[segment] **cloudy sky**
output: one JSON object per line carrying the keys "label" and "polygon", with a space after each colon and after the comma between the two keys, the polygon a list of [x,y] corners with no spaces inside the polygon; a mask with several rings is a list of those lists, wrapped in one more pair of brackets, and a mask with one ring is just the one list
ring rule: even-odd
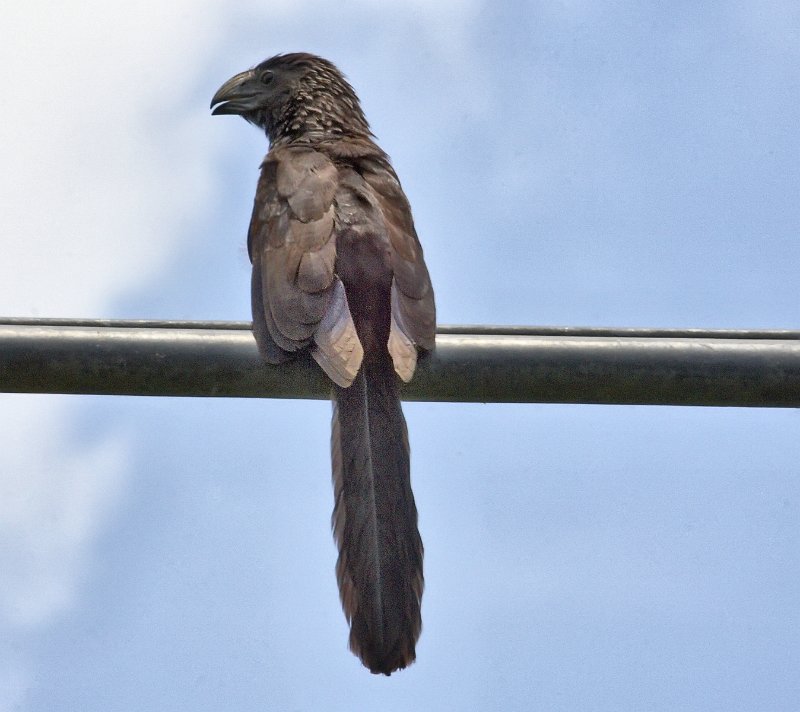
{"label": "cloudy sky", "polygon": [[[181,710],[796,710],[800,704],[800,499],[798,414],[792,411],[592,406],[407,404],[414,483],[426,553],[424,629],[415,666],[388,679],[371,676],[350,653],[335,584],[328,453],[329,404],[323,402],[0,395],[0,711],[177,709]],[[692,3],[557,1],[493,3],[469,0],[213,2],[32,2],[0,10],[0,71],[4,93],[0,138],[0,315],[248,320],[250,275],[244,239],[265,138],[240,119],[209,116],[209,98],[226,78],[276,52],[310,50],[334,60],[348,75],[411,200],[432,276],[442,323],[798,328],[797,268],[800,263],[800,10],[793,0]]]}

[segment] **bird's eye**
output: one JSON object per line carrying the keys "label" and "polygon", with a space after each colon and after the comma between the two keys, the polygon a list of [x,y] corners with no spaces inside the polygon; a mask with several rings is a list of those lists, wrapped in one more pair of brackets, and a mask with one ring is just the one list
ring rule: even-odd
{"label": "bird's eye", "polygon": [[269,70],[264,70],[259,76],[259,80],[262,84],[267,85],[271,83],[274,77],[274,73]]}

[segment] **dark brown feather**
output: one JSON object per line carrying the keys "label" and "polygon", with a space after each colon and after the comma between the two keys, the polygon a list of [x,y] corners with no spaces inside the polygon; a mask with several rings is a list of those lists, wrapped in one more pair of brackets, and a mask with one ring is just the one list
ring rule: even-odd
{"label": "dark brown feather", "polygon": [[[325,322],[325,331],[318,333],[324,317],[331,309],[335,283],[336,236],[334,230],[335,207],[333,201],[338,182],[338,171],[332,162],[322,154],[308,147],[275,147],[264,161],[255,199],[248,239],[249,253],[254,266],[253,293],[254,332],[262,354],[270,363],[278,363],[301,349],[309,348],[334,382],[346,385],[352,381],[360,365],[361,351],[356,342],[355,327],[347,310],[337,310],[338,320]],[[335,327],[341,334],[333,340],[328,331]]]}
{"label": "dark brown feather", "polygon": [[261,353],[268,363],[279,363],[306,348],[335,384],[331,446],[335,504],[332,526],[339,549],[337,575],[344,612],[350,624],[350,647],[372,672],[388,674],[413,662],[421,625],[420,609],[423,586],[423,552],[410,480],[410,453],[406,425],[401,409],[397,376],[407,382],[414,375],[418,350],[434,348],[435,314],[433,292],[407,199],[385,153],[375,144],[355,93],[333,63],[306,53],[276,56],[226,82],[214,96],[215,113],[238,113],[265,130],[272,144],[261,170],[248,237],[248,250],[253,266],[252,292],[253,331]]}
{"label": "dark brown feather", "polygon": [[350,388],[336,388],[333,422],[332,453],[335,493],[334,530],[340,553],[337,570],[343,607],[351,624],[350,647],[372,671],[388,674],[409,664],[415,659],[415,645],[421,629],[420,604],[423,585],[422,544],[417,528],[417,514],[411,487],[407,430],[402,413],[392,350],[391,286],[393,282],[393,252],[380,199],[355,165],[351,168],[341,168],[336,200],[337,271],[346,289],[350,310],[365,354],[360,372]]}
{"label": "dark brown feather", "polygon": [[392,268],[394,277],[392,310],[397,325],[411,342],[426,350],[433,350],[435,341],[435,308],[433,290],[421,247],[414,227],[410,206],[397,177],[387,160],[375,160],[368,163],[364,171],[364,179],[372,188],[378,197],[392,249]]}
{"label": "dark brown feather", "polygon": [[387,361],[365,364],[350,388],[335,387],[331,442],[335,504],[332,523],[340,553],[337,565],[337,575],[344,612],[351,626],[349,646],[372,672],[387,674],[406,667],[415,660],[415,645],[421,630],[420,605],[423,587],[423,547],[417,528],[417,512],[410,483],[409,450],[407,432],[391,364]]}

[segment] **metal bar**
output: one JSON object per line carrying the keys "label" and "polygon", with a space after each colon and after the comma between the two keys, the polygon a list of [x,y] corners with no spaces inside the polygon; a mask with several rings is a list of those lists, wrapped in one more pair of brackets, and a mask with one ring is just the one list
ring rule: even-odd
{"label": "metal bar", "polygon": [[[479,335],[572,336],[610,336],[633,337],[688,338],[768,339],[800,340],[800,331],[781,329],[729,329],[605,327],[526,326],[512,325],[438,325],[437,334]],[[251,322],[241,321],[138,320],[130,319],[84,319],[62,318],[0,317],[0,325],[19,326],[69,326],[145,328],[196,329],[211,330],[248,330]]]}
{"label": "metal bar", "polygon": [[[800,407],[800,333],[791,331],[726,331],[528,327],[440,327],[436,353],[421,359],[416,379],[404,389],[404,398],[411,400],[472,402],[536,402],[784,407]],[[307,356],[278,367],[261,363],[247,322],[173,322],[0,319],[0,392],[300,398],[328,398],[330,385],[317,366]]]}

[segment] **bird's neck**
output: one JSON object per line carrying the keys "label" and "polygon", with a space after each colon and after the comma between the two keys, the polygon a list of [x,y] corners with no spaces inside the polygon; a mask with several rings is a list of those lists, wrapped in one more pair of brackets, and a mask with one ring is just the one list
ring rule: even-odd
{"label": "bird's neck", "polygon": [[267,128],[268,137],[273,145],[284,145],[290,143],[326,143],[342,140],[371,139],[372,135],[358,103],[345,96],[333,96],[329,93],[308,91],[301,93],[283,106]]}

